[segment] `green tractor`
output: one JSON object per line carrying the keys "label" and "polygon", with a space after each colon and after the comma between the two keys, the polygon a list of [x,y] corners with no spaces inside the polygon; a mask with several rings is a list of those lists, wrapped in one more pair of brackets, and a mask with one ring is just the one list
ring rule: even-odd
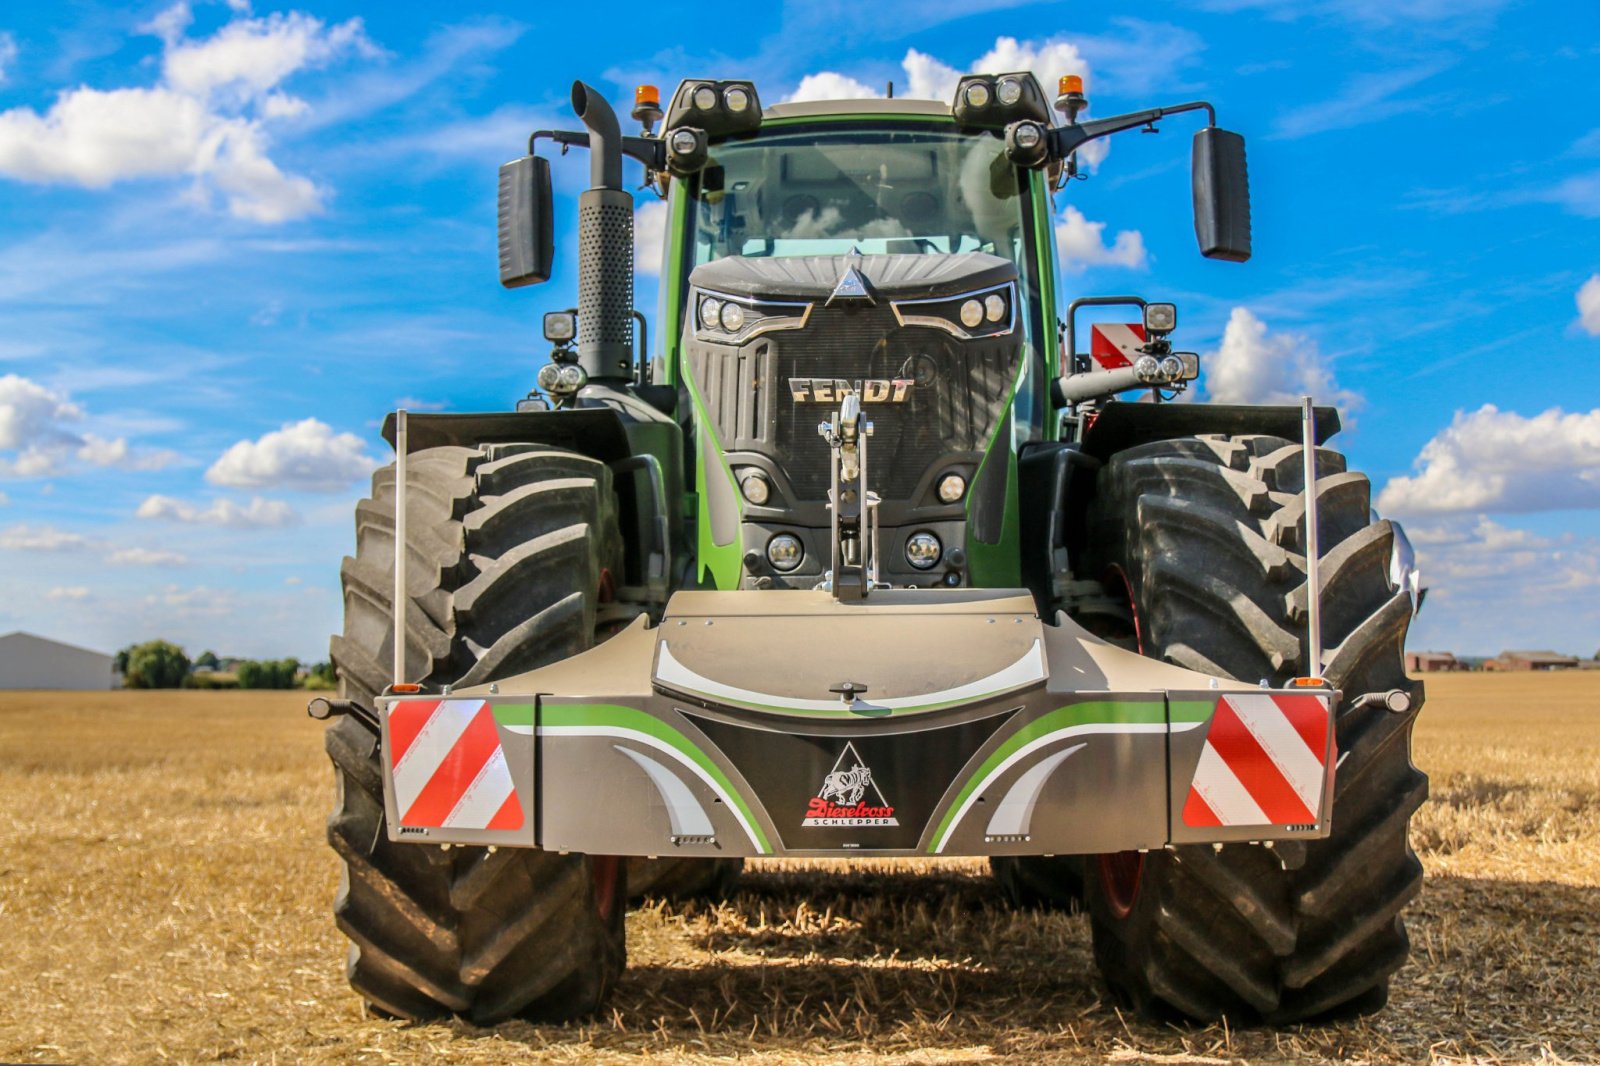
{"label": "green tractor", "polygon": [[[1063,301],[1057,292],[1051,205],[1089,140],[1203,110],[1193,147],[1194,224],[1203,255],[1241,262],[1251,255],[1244,144],[1199,101],[1081,123],[1082,87],[1069,77],[1052,105],[1031,73],[964,76],[952,100],[762,104],[750,81],[686,80],[665,107],[641,88],[632,136],[588,85],[572,89],[581,131],[541,130],[500,174],[500,274],[507,287],[546,281],[553,257],[550,169],[538,142],[589,150],[592,187],[579,196],[578,307],[544,316],[552,356],[514,412],[391,416],[384,431],[397,456],[356,509],[357,551],[342,564],[346,625],[332,642],[341,698],[316,701],[339,786],[328,835],[345,868],[335,909],[355,990],[376,1010],[401,1018],[566,1019],[596,1011],[625,966],[624,914],[631,894],[728,892],[747,857],[990,857],[999,888],[1021,903],[1084,908],[1110,994],[1149,1017],[1278,1024],[1378,1009],[1409,948],[1400,913],[1421,882],[1406,830],[1427,789],[1408,752],[1422,690],[1403,676],[1402,642],[1421,595],[1405,535],[1370,511],[1369,482],[1323,444],[1340,426],[1331,408],[1168,403],[1197,376],[1198,358],[1172,348],[1176,307],[1126,296]],[[634,199],[622,182],[626,159],[666,201],[667,229],[655,352],[633,303]],[[1080,352],[1078,312],[1103,303],[1137,308],[1137,322],[1097,327]]]}

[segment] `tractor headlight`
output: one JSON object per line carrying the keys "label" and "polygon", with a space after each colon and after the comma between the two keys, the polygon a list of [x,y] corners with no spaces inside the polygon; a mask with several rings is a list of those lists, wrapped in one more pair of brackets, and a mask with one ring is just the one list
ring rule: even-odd
{"label": "tractor headlight", "polygon": [[715,329],[720,323],[721,301],[709,298],[702,301],[700,305],[700,311],[701,323],[703,327]]}
{"label": "tractor headlight", "polygon": [[978,109],[984,108],[989,104],[991,96],[988,86],[982,82],[974,82],[967,87],[965,97],[967,104],[973,108]]}
{"label": "tractor headlight", "polygon": [[937,536],[930,532],[921,531],[911,535],[907,541],[905,550],[907,560],[915,569],[926,570],[938,565],[942,554],[942,546]]}
{"label": "tractor headlight", "polygon": [[963,130],[982,129],[1003,129],[1016,122],[1030,120],[1046,126],[1051,120],[1049,105],[1036,78],[1031,72],[1022,71],[994,75],[965,75],[958,80],[951,108],[952,116],[957,126]]}
{"label": "tractor headlight", "polygon": [[804,556],[803,546],[798,538],[791,534],[781,533],[769,540],[766,551],[768,562],[779,572],[791,572],[799,566]]}
{"label": "tractor headlight", "polygon": [[741,491],[747,501],[754,506],[764,506],[770,498],[770,483],[762,474],[752,472],[744,477],[740,482]]}
{"label": "tractor headlight", "polygon": [[1021,82],[1016,77],[1007,77],[1001,79],[997,84],[996,95],[1001,105],[1009,107],[1015,105],[1022,99],[1023,89]]}
{"label": "tractor headlight", "polygon": [[750,107],[750,93],[743,88],[738,86],[731,86],[725,90],[723,97],[725,105],[729,111],[737,114],[745,112]]}
{"label": "tractor headlight", "polygon": [[1144,325],[1148,334],[1162,335],[1172,332],[1176,325],[1176,306],[1172,303],[1147,303],[1144,309]]}
{"label": "tractor headlight", "polygon": [[560,365],[553,363],[547,363],[539,369],[536,380],[539,387],[547,392],[556,392],[559,386]]}
{"label": "tractor headlight", "polygon": [[743,308],[737,304],[730,301],[723,304],[720,312],[719,319],[723,328],[732,333],[738,332],[745,323],[745,313]]}
{"label": "tractor headlight", "polygon": [[900,326],[926,326],[936,328],[963,340],[986,339],[1007,335],[1015,328],[1015,283],[1008,283],[957,295],[925,299],[894,301],[890,304]]}
{"label": "tractor headlight", "polygon": [[952,473],[941,478],[938,484],[937,491],[939,499],[944,503],[951,504],[958,502],[966,491],[966,481],[961,475]]}
{"label": "tractor headlight", "polygon": [[696,109],[708,111],[715,107],[717,102],[717,95],[714,89],[708,85],[701,85],[692,92],[692,101]]}
{"label": "tractor headlight", "polygon": [[587,382],[587,376],[582,367],[575,364],[566,364],[561,367],[558,376],[558,386],[561,391],[575,392],[582,388]]}
{"label": "tractor headlight", "polygon": [[769,300],[742,294],[727,294],[696,289],[691,299],[698,311],[695,320],[695,334],[698,339],[721,344],[741,343],[770,332],[803,328],[809,318],[813,304],[805,301]]}

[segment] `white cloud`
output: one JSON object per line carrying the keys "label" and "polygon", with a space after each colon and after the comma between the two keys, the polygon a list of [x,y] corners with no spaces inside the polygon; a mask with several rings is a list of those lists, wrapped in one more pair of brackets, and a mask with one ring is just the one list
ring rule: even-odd
{"label": "white cloud", "polygon": [[143,566],[177,566],[187,563],[187,557],[181,553],[173,551],[149,549],[136,547],[114,551],[107,557],[107,561],[114,565]]}
{"label": "white cloud", "polygon": [[160,469],[178,458],[170,451],[133,451],[124,438],[108,439],[89,433],[77,435],[64,424],[82,420],[85,412],[65,395],[16,374],[0,376],[0,451],[16,451],[15,459],[0,458],[0,476],[39,477],[63,472],[71,455],[94,466],[141,470]]}
{"label": "white cloud", "polygon": [[1244,307],[1233,308],[1219,349],[1203,356],[1201,362],[1208,399],[1223,403],[1270,404],[1299,403],[1302,397],[1311,394],[1319,404],[1332,404],[1346,409],[1362,406],[1361,396],[1339,387],[1313,340],[1305,336],[1287,333],[1270,333],[1265,323]]}
{"label": "white cloud", "polygon": [[216,485],[238,488],[285,488],[306,491],[342,491],[355,480],[368,476],[381,463],[364,453],[365,443],[352,432],[335,434],[330,426],[312,417],[268,433],[255,441],[241,441],[228,448],[206,473],[206,479]]}
{"label": "white cloud", "polygon": [[1576,301],[1580,314],[1579,324],[1590,336],[1600,336],[1600,272],[1593,275],[1581,286],[1576,295]]}
{"label": "white cloud", "polygon": [[806,75],[794,91],[784,98],[786,102],[867,99],[880,97],[884,94],[856,79],[836,72],[825,71],[819,73]]}
{"label": "white cloud", "polygon": [[638,207],[635,214],[635,270],[641,274],[658,275],[663,264],[668,216],[667,202],[650,197]]}
{"label": "white cloud", "polygon": [[182,2],[161,12],[143,30],[163,40],[162,78],[156,86],[105,91],[85,86],[61,92],[45,113],[21,106],[0,113],[0,175],[40,183],[65,182],[98,189],[128,179],[189,176],[201,198],[220,192],[233,215],[267,224],[301,217],[319,210],[324,193],[308,178],[283,172],[267,155],[266,124],[303,114],[306,105],[276,88],[288,77],[352,52],[372,53],[359,18],[331,26],[301,13],[236,18],[207,39],[188,39],[189,9]]}
{"label": "white cloud", "polygon": [[294,523],[299,518],[286,502],[253,497],[248,505],[242,507],[231,500],[216,498],[206,508],[168,496],[157,494],[147,498],[136,511],[137,518],[162,519],[189,524],[209,525],[238,529],[273,527],[281,527]]}
{"label": "white cloud", "polygon": [[1141,234],[1136,230],[1119,231],[1111,245],[1106,245],[1103,234],[1107,223],[1090,221],[1074,207],[1068,206],[1057,222],[1055,235],[1060,264],[1063,270],[1078,273],[1090,266],[1111,265],[1141,270],[1147,266],[1147,257]]}
{"label": "white cloud", "polygon": [[1424,445],[1416,461],[1417,475],[1392,478],[1379,495],[1377,507],[1393,513],[1520,512],[1600,508],[1600,409],[1570,414],[1555,407],[1531,418],[1486,405],[1470,414],[1458,410],[1450,425]]}
{"label": "white cloud", "polygon": [[83,601],[89,597],[90,591],[87,586],[76,586],[64,587],[58,586],[50,589],[47,594],[48,599],[59,601]]}
{"label": "white cloud", "polygon": [[18,53],[18,48],[13,37],[10,33],[0,32],[0,85],[7,81],[10,65],[16,60]]}
{"label": "white cloud", "polygon": [[48,526],[33,526],[19,523],[0,531],[0,549],[23,551],[64,551],[80,549],[88,546],[88,539],[82,535]]}

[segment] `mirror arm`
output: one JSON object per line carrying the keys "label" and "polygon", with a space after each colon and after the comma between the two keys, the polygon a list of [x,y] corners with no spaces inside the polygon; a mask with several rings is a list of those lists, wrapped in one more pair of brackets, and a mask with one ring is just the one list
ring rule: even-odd
{"label": "mirror arm", "polygon": [[[647,170],[658,171],[666,169],[665,144],[659,137],[623,136],[620,141],[622,154],[640,162]],[[589,147],[588,131],[538,130],[529,137],[528,155],[535,154],[535,144],[541,137],[562,145],[563,149],[571,147]]]}
{"label": "mirror arm", "polygon": [[1049,131],[1050,155],[1052,159],[1064,159],[1089,140],[1150,124],[1166,116],[1196,110],[1206,110],[1208,118],[1208,125],[1215,126],[1215,110],[1209,102],[1195,101],[1165,107],[1149,109],[1086,122],[1057,127]]}

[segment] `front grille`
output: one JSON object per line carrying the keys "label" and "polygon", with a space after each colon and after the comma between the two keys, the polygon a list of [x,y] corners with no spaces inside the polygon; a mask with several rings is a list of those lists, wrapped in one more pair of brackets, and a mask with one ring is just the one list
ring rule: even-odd
{"label": "front grille", "polygon": [[864,404],[864,416],[875,425],[869,446],[870,482],[883,499],[908,500],[929,468],[952,453],[982,450],[1002,416],[1016,370],[1019,335],[965,342],[931,327],[900,327],[886,303],[873,307],[815,307],[805,329],[758,336],[739,348],[704,343],[686,329],[685,344],[689,366],[723,446],[731,451],[753,451],[770,457],[786,476],[799,501],[824,501],[828,487],[829,453],[816,430],[837,405],[793,402],[788,385],[789,378],[882,379],[909,378],[915,381],[905,402]]}

